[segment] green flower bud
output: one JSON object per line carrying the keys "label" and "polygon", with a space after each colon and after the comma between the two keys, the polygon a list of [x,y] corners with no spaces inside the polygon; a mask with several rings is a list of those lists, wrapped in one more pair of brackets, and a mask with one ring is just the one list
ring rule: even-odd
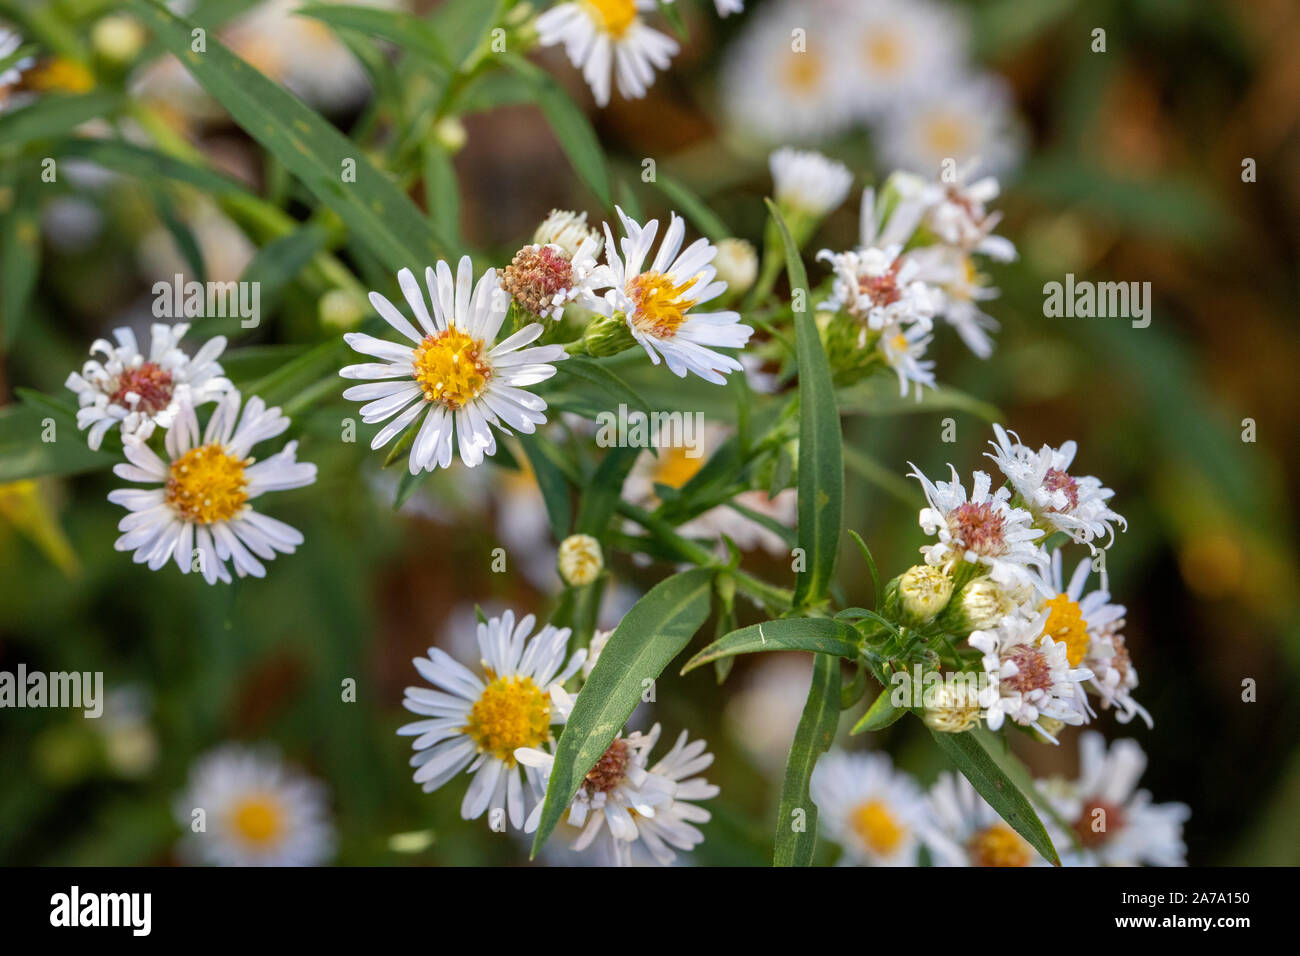
{"label": "green flower bud", "polygon": [[595,357],[611,356],[622,352],[636,344],[627,324],[626,317],[621,313],[616,313],[612,316],[598,315],[585,330],[582,341],[587,353]]}
{"label": "green flower bud", "polygon": [[918,626],[933,620],[948,604],[953,592],[953,581],[939,569],[928,565],[916,565],[904,572],[898,579],[897,592],[903,623],[913,626]]}
{"label": "green flower bud", "polygon": [[944,682],[927,691],[927,705],[923,714],[923,721],[932,731],[944,733],[962,733],[978,725],[980,709],[977,696],[961,685]]}

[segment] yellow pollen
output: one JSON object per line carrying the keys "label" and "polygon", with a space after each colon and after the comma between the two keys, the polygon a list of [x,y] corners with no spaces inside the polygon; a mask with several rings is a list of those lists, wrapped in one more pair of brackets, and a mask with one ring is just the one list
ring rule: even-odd
{"label": "yellow pollen", "polygon": [[1077,667],[1082,661],[1088,649],[1090,641],[1085,620],[1082,616],[1080,606],[1065,594],[1059,594],[1046,602],[1050,610],[1043,635],[1066,645],[1068,661],[1071,667]]}
{"label": "yellow pollen", "polygon": [[462,730],[474,740],[480,752],[488,752],[512,767],[516,764],[514,752],[519,747],[538,747],[548,739],[551,720],[549,698],[529,677],[509,676],[494,679],[490,670],[487,675],[491,681],[471,709],[468,722]]}
{"label": "yellow pollen", "polygon": [[897,37],[888,33],[876,33],[866,37],[863,47],[868,62],[873,66],[884,72],[893,72],[897,70],[903,61],[904,47]]}
{"label": "yellow pollen", "polygon": [[950,115],[942,114],[932,117],[925,125],[923,138],[928,146],[936,155],[947,156],[957,156],[964,152],[969,139],[969,131],[967,126],[960,118]]}
{"label": "yellow pollen", "polygon": [[637,12],[634,0],[585,0],[588,6],[607,32],[616,38],[621,37],[636,20]]}
{"label": "yellow pollen", "polygon": [[798,53],[790,52],[785,65],[784,76],[790,88],[801,94],[810,94],[818,90],[821,85],[823,69],[820,63],[808,53]]}
{"label": "yellow pollen", "polygon": [[984,867],[1024,867],[1030,863],[1030,849],[1023,839],[1004,823],[999,822],[977,833],[971,839],[968,846],[973,865]]}
{"label": "yellow pollen", "polygon": [[853,830],[869,849],[879,855],[889,855],[897,849],[906,835],[906,828],[899,824],[883,802],[876,800],[871,800],[856,807],[851,814],[850,823]]}
{"label": "yellow pollen", "polygon": [[672,338],[685,320],[685,313],[696,302],[683,297],[693,280],[677,285],[672,275],[656,272],[648,272],[637,276],[627,283],[627,292],[636,304],[636,314],[632,322],[639,331],[653,335],[658,338]]}
{"label": "yellow pollen", "polygon": [[653,482],[679,490],[699,472],[705,460],[703,454],[693,458],[687,456],[685,447],[675,445],[660,450],[653,475]]}
{"label": "yellow pollen", "polygon": [[205,525],[228,521],[243,508],[248,499],[245,468],[253,459],[240,460],[228,454],[220,444],[213,443],[192,449],[171,463],[165,486],[165,500],[184,520]]}
{"label": "yellow pollen", "polygon": [[413,363],[415,379],[420,386],[426,399],[431,402],[440,402],[452,410],[459,409],[482,394],[492,373],[483,340],[472,338],[453,326],[435,335],[427,336],[414,351]]}
{"label": "yellow pollen", "polygon": [[230,822],[238,837],[244,842],[259,848],[265,848],[277,842],[283,833],[283,812],[277,801],[269,795],[261,794],[254,794],[239,801],[230,811]]}

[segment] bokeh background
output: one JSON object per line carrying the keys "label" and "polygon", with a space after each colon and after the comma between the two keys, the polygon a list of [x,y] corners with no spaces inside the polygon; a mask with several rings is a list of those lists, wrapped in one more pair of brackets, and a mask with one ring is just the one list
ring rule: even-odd
{"label": "bokeh background", "polygon": [[[901,570],[917,556],[919,489],[902,478],[910,459],[933,475],[950,460],[963,472],[979,466],[994,416],[1031,443],[1079,441],[1078,467],[1110,484],[1128,527],[1108,556],[1112,594],[1128,608],[1128,640],[1155,729],[1102,717],[1099,730],[1139,739],[1151,759],[1142,785],[1193,810],[1186,832],[1191,864],[1300,863],[1300,624],[1296,537],[1300,178],[1300,7],[1288,0],[1186,3],[1175,0],[935,3],[970,26],[961,39],[971,76],[999,92],[963,107],[976,145],[986,136],[1002,167],[1004,225],[1022,257],[991,271],[1004,294],[986,309],[1003,323],[994,357],[979,361],[952,335],[936,341],[940,379],[966,395],[902,404],[886,380],[844,418],[851,454],[846,521],[869,541],[882,568]],[[103,469],[12,483],[38,412],[15,403],[18,387],[57,395],[93,339],[122,324],[147,325],[150,285],[198,247],[209,278],[239,278],[257,245],[197,191],[86,167],[24,201],[39,203],[41,265],[34,297],[0,357],[0,669],[102,670],[114,698],[101,721],[58,710],[0,712],[0,862],[8,864],[158,864],[176,861],[172,803],[195,757],[226,740],[268,742],[328,785],[344,864],[508,864],[527,858],[519,840],[458,821],[460,787],[425,796],[409,779],[401,688],[417,681],[409,660],[434,643],[461,657],[471,654],[474,609],[549,612],[559,585],[540,496],[525,476],[488,466],[436,476],[394,514],[393,477],[363,445],[338,440],[347,409],[335,392],[303,413],[300,457],[320,465],[317,486],[278,497],[276,515],[304,530],[308,545],[273,564],[267,579],[211,588],[170,568],[153,574],[111,549],[121,511],[104,500],[117,481]],[[890,123],[831,116],[819,126],[799,110],[755,120],[727,80],[740,56],[759,82],[782,83],[779,64],[757,59],[761,30],[846,16],[853,3],[748,3],[746,13],[719,21],[709,4],[678,0],[691,39],[644,99],[595,109],[581,79],[555,50],[536,57],[589,109],[626,204],[663,214],[663,195],[639,182],[644,158],[704,197],[739,236],[761,242],[769,149],[787,139],[812,144],[854,169],[858,189],[919,154],[902,143],[934,104],[919,101]],[[656,705],[638,719],[707,738],[718,760],[708,776],[722,785],[696,864],[766,864],[783,761],[808,684],[806,658],[742,658],[722,688],[707,669],[661,681]],[[536,107],[509,104],[462,117],[469,139],[456,156],[462,234],[502,265],[553,206],[601,211],[577,180]],[[219,113],[189,108],[168,87],[177,135],[300,217],[306,209],[289,177]],[[318,291],[296,281],[225,365],[246,382],[339,330],[322,319]],[[1042,285],[1065,277],[1151,282],[1154,320],[1143,330],[1116,319],[1044,318]],[[922,729],[907,721],[847,745],[883,747],[927,782],[942,766]],[[607,627],[668,569],[615,560],[602,618]],[[1039,775],[1074,772],[1075,732],[1059,747],[1017,746]],[[857,190],[813,243],[841,248],[856,240]],[[870,600],[870,585],[855,551],[844,550],[839,579],[851,604]],[[87,36],[114,5],[80,0],[51,5]],[[364,96],[331,112],[345,131],[373,121]],[[777,582],[791,578],[787,563],[755,551],[745,565]],[[731,407],[704,389],[676,399],[725,420]],[[90,85],[139,82],[98,60],[87,71]],[[385,52],[352,36],[369,67],[384,76]],[[4,2],[0,18],[26,21],[32,6]],[[511,570],[492,574],[489,553],[505,546]],[[957,421],[956,443],[938,440],[945,417]],[[358,684],[356,703],[340,701],[346,678]],[[1105,29],[1106,52],[1093,52],[1095,28]],[[1257,700],[1243,702],[1244,680],[1257,682]]]}

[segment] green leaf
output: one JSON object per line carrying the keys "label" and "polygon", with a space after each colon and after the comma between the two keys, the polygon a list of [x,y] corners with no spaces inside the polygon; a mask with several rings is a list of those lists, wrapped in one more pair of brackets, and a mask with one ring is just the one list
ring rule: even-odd
{"label": "green leaf", "polygon": [[587,382],[599,388],[615,400],[638,410],[649,416],[651,412],[650,405],[621,378],[600,361],[584,356],[570,356],[563,361],[556,364],[556,369],[560,372]]}
{"label": "green leaf", "polygon": [[938,747],[971,783],[976,790],[1003,819],[1049,862],[1060,866],[1059,857],[1042,823],[1029,800],[992,757],[981,738],[970,732],[955,734],[930,731]]}
{"label": "green leaf", "polygon": [[328,242],[328,234],[320,224],[308,224],[264,245],[248,264],[241,278],[243,282],[256,283],[259,291],[259,320],[274,310],[284,289],[318,253],[324,251]]}
{"label": "green leaf", "polygon": [[[32,294],[35,289],[40,267],[40,238],[39,211],[37,199],[39,187],[29,183],[21,186],[17,185],[18,175],[16,170],[4,180],[14,195],[14,205],[0,221],[0,325],[3,329],[3,342],[6,347],[12,344],[25,317]],[[34,179],[37,174],[34,164],[29,170]]]}
{"label": "green leaf", "polygon": [[34,140],[65,134],[89,120],[110,114],[118,106],[119,98],[116,94],[97,91],[78,95],[50,94],[41,96],[29,105],[0,115],[0,148],[22,146]]}
{"label": "green leaf", "polygon": [[924,414],[942,411],[958,411],[971,414],[989,422],[1005,421],[1005,417],[995,405],[948,386],[924,389],[919,400],[912,394],[900,397],[896,385],[884,376],[874,376],[859,384],[841,391],[838,397],[841,410],[846,414],[877,416]]}
{"label": "green leaf", "polygon": [[907,708],[896,708],[891,701],[893,687],[886,687],[851,730],[851,734],[881,730],[889,726],[909,712]]}
{"label": "green leaf", "polygon": [[856,531],[850,530],[848,533],[859,547],[870,572],[873,588],[873,600],[878,608],[883,596],[880,589],[878,570],[873,555],[863,539]]}
{"label": "green leaf", "polygon": [[424,161],[423,165],[426,200],[430,218],[442,223],[443,231],[459,245],[463,245],[460,233],[460,192],[458,179],[452,158],[438,143],[427,143],[423,152]]}
{"label": "green leaf", "polygon": [[553,444],[537,434],[530,439],[522,439],[521,444],[531,466],[544,500],[552,532],[558,542],[568,536],[572,520],[568,477],[559,462],[560,452]]}
{"label": "green leaf", "polygon": [[708,569],[694,569],[664,580],[644,595],[627,613],[605,645],[596,664],[578,696],[557,745],[554,764],[532,850],[534,857],[557,825],[586,775],[619,733],[641,699],[645,680],[656,680],[670,660],[678,654],[709,615],[713,572]]}
{"label": "green leaf", "polygon": [[840,424],[830,369],[808,301],[809,295],[806,273],[797,248],[775,204],[770,199],[766,201],[783,243],[792,296],[802,298],[805,307],[794,312],[798,358],[800,432],[798,480],[798,521],[799,543],[804,552],[805,570],[799,573],[795,591],[795,606],[805,606],[825,599],[833,579],[841,525],[844,480]]}
{"label": "green leaf", "polygon": [[585,115],[550,75],[526,60],[509,54],[501,56],[503,63],[528,83],[535,99],[551,127],[557,140],[580,177],[596,196],[604,208],[609,209],[612,205],[610,180],[601,144]]}
{"label": "green leaf", "polygon": [[[840,696],[840,664],[838,658],[819,654],[815,659],[809,694],[790,750],[778,813],[773,860],[775,866],[811,866],[816,846],[818,812],[809,792],[809,783],[818,757],[830,748],[838,724]],[[795,815],[798,810],[804,811],[801,828],[794,827]]]}
{"label": "green leaf", "polygon": [[401,48],[449,71],[456,66],[438,33],[431,25],[418,17],[404,12],[377,8],[345,5],[326,5],[308,4],[294,13],[316,19],[331,26],[353,30],[389,41]]}
{"label": "green leaf", "polygon": [[708,646],[689,660],[682,670],[683,674],[714,660],[748,653],[774,651],[804,651],[856,660],[859,654],[858,634],[850,625],[827,618],[786,618],[749,626],[731,632]]}
{"label": "green leaf", "polygon": [[56,141],[51,147],[50,154],[60,159],[71,157],[82,158],[99,164],[113,171],[133,176],[145,181],[163,178],[188,183],[216,197],[252,195],[244,185],[222,174],[151,149],[131,144],[121,140],[69,137]]}
{"label": "green leaf", "polygon": [[[107,468],[121,459],[105,450],[91,451],[85,443],[85,436],[77,431],[74,413],[67,407],[42,395],[18,389],[22,404],[0,408],[0,484],[48,475],[69,475]],[[55,441],[47,441],[49,419],[53,419]]]}
{"label": "green leaf", "polygon": [[716,243],[733,235],[732,231],[704,202],[677,180],[660,173],[652,182],[689,221],[704,235]]}
{"label": "green leaf", "polygon": [[442,44],[446,49],[452,66],[463,69],[479,49],[490,29],[499,22],[504,11],[505,3],[501,0],[444,0],[431,15],[431,22]]}
{"label": "green leaf", "polygon": [[642,449],[633,447],[613,447],[607,452],[581,493],[577,518],[574,527],[575,533],[591,535],[598,538],[602,537],[621,498],[624,482]]}
{"label": "green leaf", "polygon": [[[394,273],[402,268],[419,266],[450,254],[451,244],[428,222],[411,200],[380,170],[367,159],[362,149],[302,102],[237,57],[210,35],[206,53],[194,53],[190,47],[191,22],[176,16],[152,0],[128,0],[130,4],[206,90],[226,108],[239,126],[281,161],[320,201],[336,212],[354,236]],[[355,182],[344,182],[342,175],[347,160],[355,164]]]}

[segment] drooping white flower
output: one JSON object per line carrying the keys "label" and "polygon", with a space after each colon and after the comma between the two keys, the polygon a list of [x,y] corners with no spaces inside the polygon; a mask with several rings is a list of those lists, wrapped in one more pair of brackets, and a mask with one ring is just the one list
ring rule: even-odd
{"label": "drooping white flower", "polygon": [[658,231],[658,219],[641,226],[617,208],[626,235],[617,247],[606,223],[605,266],[600,268],[596,284],[610,289],[593,305],[602,315],[622,315],[630,332],[656,365],[662,359],[672,373],[684,378],[689,371],[714,384],[725,384],[725,372],[743,370],[738,360],[713,349],[744,347],[753,332],[736,311],[694,311],[726,291],[726,283],[715,280],[716,270],[711,264],[718,250],[703,236],[682,250],[686,223],[675,213],[651,264],[645,265]]}
{"label": "drooping white flower", "polygon": [[279,452],[258,462],[250,453],[255,445],[283,433],[291,423],[278,407],[268,408],[259,396],[251,396],[241,411],[241,394],[234,389],[221,396],[200,439],[199,422],[189,399],[181,398],[175,419],[165,436],[166,461],[140,439],[125,442],[126,463],[115,465],[114,474],[129,481],[159,485],[149,489],[118,489],[109,493],[108,500],[131,511],[118,524],[121,535],[114,544],[118,551],[134,551],[133,560],[157,571],[173,558],[183,574],[197,569],[209,584],[232,581],[226,562],[230,560],[238,576],[264,577],[266,569],[259,559],[270,561],[279,553],[291,555],[304,540],[300,531],[253,509],[252,500],[267,492],[303,487],[316,481],[316,465],[296,460],[297,441],[289,441]]}
{"label": "drooping white flower", "polygon": [[909,390],[914,388],[917,401],[921,399],[924,387],[937,388],[937,382],[933,372],[935,362],[923,358],[933,337],[927,326],[919,324],[907,326],[892,324],[882,329],[875,346],[885,362],[898,376],[901,396],[906,396]]}
{"label": "drooping white flower", "polygon": [[[187,788],[174,804],[176,821],[188,832],[181,851],[202,863],[221,866],[314,866],[326,862],[334,851],[335,837],[322,784],[287,767],[273,751],[230,744],[202,756],[191,768]],[[195,830],[196,811],[203,811],[203,830]]]}
{"label": "drooping white flower", "polygon": [[995,298],[1000,294],[998,289],[986,286],[970,255],[952,246],[935,245],[916,249],[906,255],[919,266],[916,275],[937,293],[936,308],[946,322],[954,328],[970,350],[981,358],[988,358],[994,349],[989,332],[1000,329],[997,320],[983,312],[977,303]]}
{"label": "drooping white flower", "polygon": [[[1015,832],[975,790],[966,778],[958,774],[943,772],[926,796],[931,825],[920,834],[936,866],[1018,867],[1050,865],[1019,834]],[[1061,841],[1053,838],[1054,845],[1061,846]],[[1046,823],[1050,837],[1052,832],[1050,823]]]}
{"label": "drooping white flower", "polygon": [[1044,444],[1037,452],[1020,443],[1018,435],[995,424],[994,454],[985,454],[995,462],[1038,522],[1051,529],[1067,533],[1077,542],[1089,544],[1104,535],[1108,538],[1106,548],[1114,541],[1114,523],[1126,530],[1126,520],[1110,508],[1108,503],[1114,492],[1092,476],[1071,476],[1069,470],[1077,452],[1077,444],[1071,439],[1057,448]]}
{"label": "drooping white flower", "polygon": [[546,401],[524,389],[553,377],[555,362],[565,357],[563,345],[524,348],[543,334],[542,323],[530,323],[499,344],[493,344],[509,309],[509,297],[500,287],[495,269],[488,269],[474,286],[471,259],[462,257],[455,278],[445,260],[426,270],[426,282],[433,307],[431,316],[423,291],[409,268],[398,273],[398,282],[419,325],[419,330],[383,295],[371,291],[369,300],[381,317],[409,341],[403,345],[353,331],[343,337],[355,351],[381,360],[344,367],[339,373],[343,378],[384,380],[348,388],[343,394],[346,399],[368,402],[360,409],[364,423],[388,422],[371,441],[372,449],[380,449],[424,414],[409,455],[409,473],[448,467],[453,459],[453,426],[460,458],[471,468],[496,451],[495,427],[510,435],[510,428],[529,434],[546,421]]}
{"label": "drooping white flower", "polygon": [[77,394],[79,406],[77,421],[78,429],[88,429],[87,444],[98,450],[107,431],[118,426],[124,439],[149,439],[156,427],[170,428],[183,399],[195,406],[215,401],[232,388],[218,360],[228,341],[220,335],[206,341],[191,358],[178,344],[191,326],[184,323],[174,325],[152,324],[150,346],[147,355],[140,350],[133,330],[123,327],[113,331],[116,346],[103,338],[93,342],[89,354],[103,357],[86,361],[80,373],[71,373],[64,385]]}
{"label": "drooping white flower", "polygon": [[1105,866],[1186,866],[1186,848],[1181,831],[1191,812],[1183,803],[1154,804],[1150,793],[1137,787],[1148,760],[1140,745],[1132,739],[1115,740],[1108,750],[1103,736],[1095,732],[1084,732],[1079,739],[1080,768],[1077,780],[1040,783],[1040,790],[1049,797],[1060,816],[1072,825],[1084,855]]}
{"label": "drooping white flower", "polygon": [[815,151],[785,147],[772,153],[768,160],[774,187],[774,198],[779,205],[815,218],[821,218],[841,204],[847,196],[852,183],[852,174],[846,166]]}
{"label": "drooping white flower", "polygon": [[1071,667],[1066,644],[1047,634],[1048,613],[1040,613],[1032,617],[1016,615],[1005,618],[995,629],[971,632],[968,643],[982,653],[982,665],[987,676],[987,685],[979,697],[990,730],[998,730],[1005,719],[1034,728],[1047,739],[1056,744],[1051,726],[1042,724],[1041,717],[1076,726],[1088,720],[1086,700],[1080,684],[1092,677],[1092,672],[1085,667]]}
{"label": "drooping white flower", "polygon": [[818,810],[818,822],[827,837],[844,849],[845,861],[860,865],[885,866],[915,866],[919,835],[926,825],[924,800],[920,789],[910,776],[894,768],[888,756],[882,753],[855,752],[851,753],[836,750],[820,758],[812,775],[809,791]]}
{"label": "drooping white flower", "polygon": [[478,624],[476,634],[481,657],[477,674],[437,647],[428,648],[428,657],[413,660],[418,673],[437,688],[407,687],[403,706],[423,718],[398,728],[398,735],[412,736],[414,779],[427,792],[435,791],[463,771],[474,775],[460,807],[463,819],[476,819],[489,809],[504,809],[512,826],[522,827],[528,811],[524,795],[545,793],[535,771],[526,765],[521,772],[515,753],[519,748],[539,748],[551,740],[551,725],[566,720],[571,702],[562,685],[582,667],[586,652],[581,650],[565,659],[570,630],[546,625],[532,635],[536,619],[531,613],[517,623],[512,611]]}
{"label": "drooping white flower", "polygon": [[929,564],[939,566],[960,560],[987,566],[994,581],[1002,585],[1031,584],[1030,566],[1042,566],[1048,561],[1034,542],[1043,535],[1043,530],[1032,527],[1032,516],[1024,509],[1012,507],[1009,502],[1010,493],[1004,486],[992,491],[990,477],[982,471],[975,471],[969,499],[955,469],[950,465],[953,480],[932,482],[913,464],[911,475],[921,482],[928,504],[918,515],[924,533],[938,535],[938,542],[920,549]]}
{"label": "drooping white flower", "polygon": [[[695,803],[716,796],[720,789],[697,775],[714,761],[703,740],[688,742],[688,733],[683,731],[668,754],[653,766],[648,766],[650,753],[660,737],[661,727],[656,723],[648,734],[637,732],[617,737],[588,773],[565,813],[565,823],[581,831],[572,848],[584,851],[599,839],[617,865],[628,864],[633,844],[639,839],[661,865],[669,865],[676,857],[674,849],[691,851],[704,837],[694,824],[707,822],[712,815]],[[538,770],[543,789],[554,765],[552,753],[535,747],[520,749],[516,755],[520,763]],[[540,823],[541,805],[532,812],[525,828],[530,833]]]}
{"label": "drooping white flower", "polygon": [[954,6],[922,0],[858,0],[843,7],[846,13],[842,27],[849,53],[847,66],[853,78],[857,108],[864,117],[873,118],[898,105],[950,87],[965,58],[969,40],[967,24]]}
{"label": "drooping white flower", "polygon": [[951,176],[940,175],[936,180],[928,182],[913,173],[898,173],[895,180],[904,194],[919,199],[924,207],[922,223],[939,242],[964,253],[985,255],[998,262],[1012,262],[1017,256],[1015,247],[1009,240],[993,233],[1001,219],[1001,212],[989,212],[986,206],[999,196],[1000,185],[994,176],[984,176],[972,182],[967,182],[980,163],[977,159],[954,170]]}
{"label": "drooping white flower", "polygon": [[611,72],[621,96],[630,99],[642,98],[654,81],[655,69],[664,70],[679,50],[677,42],[670,37],[646,25],[640,14],[657,8],[656,0],[565,0],[543,13],[535,22],[541,46],[563,44],[571,63],[581,70],[598,106],[606,106],[610,98]]}

